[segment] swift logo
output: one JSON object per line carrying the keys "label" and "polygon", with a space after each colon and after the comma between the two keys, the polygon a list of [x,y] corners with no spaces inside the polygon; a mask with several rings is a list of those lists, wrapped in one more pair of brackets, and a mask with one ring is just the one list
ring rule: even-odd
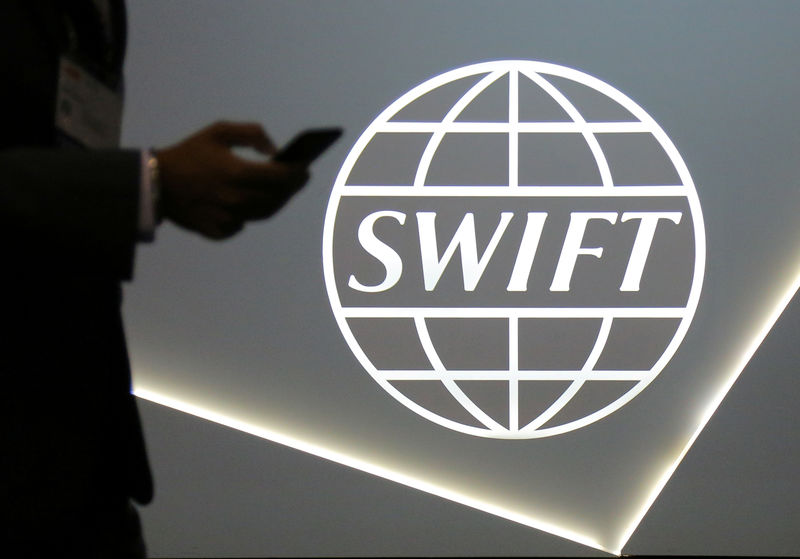
{"label": "swift logo", "polygon": [[614,88],[583,73],[553,64],[525,61],[500,61],[473,65],[442,74],[411,90],[382,112],[355,143],[336,180],[326,215],[323,245],[325,280],[334,314],[351,350],[374,379],[397,400],[431,421],[468,434],[498,438],[533,438],[561,434],[589,424],[620,408],[648,385],[672,358],[688,328],[697,305],[704,271],[705,241],[699,201],[686,166],[666,134],[644,110]]}
{"label": "swift logo", "polygon": [[[474,290],[514,214],[513,212],[501,212],[499,222],[483,255],[478,259],[475,236],[474,213],[466,214],[440,260],[438,253],[435,229],[436,212],[416,212],[425,289],[430,292],[435,288],[442,274],[455,252],[460,246],[464,288],[467,292]],[[378,218],[391,217],[404,225],[406,214],[394,211],[377,211],[365,217],[358,228],[358,239],[363,249],[381,262],[387,273],[380,285],[364,286],[351,274],[347,285],[355,290],[373,293],[388,290],[398,282],[402,273],[402,259],[394,250],[375,236],[374,225]],[[578,256],[583,254],[601,258],[603,247],[582,248],[581,243],[589,220],[598,219],[614,224],[618,216],[618,212],[572,212],[550,291],[569,291],[569,285]],[[621,220],[638,219],[641,223],[635,239],[620,291],[638,291],[646,260],[651,247],[658,219],[668,219],[678,225],[682,212],[624,212]],[[507,289],[509,291],[526,291],[532,263],[548,213],[531,211],[527,216],[527,220]]]}

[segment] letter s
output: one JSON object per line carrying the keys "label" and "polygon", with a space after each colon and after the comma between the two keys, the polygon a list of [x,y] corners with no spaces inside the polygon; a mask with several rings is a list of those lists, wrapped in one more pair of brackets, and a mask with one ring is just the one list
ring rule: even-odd
{"label": "letter s", "polygon": [[386,272],[385,278],[380,284],[372,286],[366,286],[362,284],[351,274],[347,285],[352,289],[364,292],[373,293],[388,290],[398,282],[401,276],[403,265],[400,256],[390,247],[375,236],[373,228],[376,221],[381,218],[388,217],[396,219],[402,226],[405,222],[406,215],[400,212],[392,211],[379,211],[368,215],[362,221],[358,230],[358,239],[364,250],[381,262],[385,268]]}

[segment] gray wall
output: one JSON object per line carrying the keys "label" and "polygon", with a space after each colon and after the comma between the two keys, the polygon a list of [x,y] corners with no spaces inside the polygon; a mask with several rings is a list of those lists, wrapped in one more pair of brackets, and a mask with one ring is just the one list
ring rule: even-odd
{"label": "gray wall", "polygon": [[[708,249],[706,281],[694,325],[674,362],[684,368],[655,385],[596,429],[541,442],[514,453],[544,464],[543,451],[592,466],[596,443],[626,430],[619,425],[682,424],[686,433],[714,385],[724,380],[796,270],[800,224],[793,219],[800,204],[795,155],[800,145],[796,100],[800,91],[797,24],[800,5],[790,2],[287,2],[135,1],[129,2],[130,35],[123,143],[133,146],[166,145],[217,118],[262,121],[278,144],[286,141],[299,129],[331,123],[345,126],[346,136],[314,166],[311,184],[282,213],[266,223],[252,225],[236,240],[214,245],[164,224],[154,245],[140,248],[135,281],[126,288],[126,316],[136,383],[341,449],[372,443],[358,452],[403,464],[403,434],[453,454],[484,452],[490,443],[454,438],[397,405],[374,384],[350,354],[332,317],[323,283],[320,256],[322,223],[333,180],[351,145],[379,112],[411,87],[450,68],[493,59],[534,59],[580,68],[614,85],[644,107],[674,141],[693,176],[705,214]],[[142,511],[152,556],[453,555],[598,555],[593,549],[293,450],[146,402],[141,403],[157,484],[157,500]],[[627,554],[798,554],[798,424],[795,333],[800,323],[800,306],[789,306],[623,550]],[[626,487],[625,471],[674,439],[656,430],[633,430],[615,475],[580,478],[586,484]],[[562,493],[541,502],[602,523],[622,514],[620,506],[599,487],[575,497]],[[322,372],[336,375],[336,382],[319,380]],[[391,432],[391,444],[373,444]],[[664,394],[685,398],[675,406]],[[363,417],[379,418],[365,428]]]}

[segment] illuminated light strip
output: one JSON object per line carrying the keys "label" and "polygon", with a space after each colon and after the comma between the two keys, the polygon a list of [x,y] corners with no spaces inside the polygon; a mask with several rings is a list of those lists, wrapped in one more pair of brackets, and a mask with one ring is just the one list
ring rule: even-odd
{"label": "illuminated light strip", "polygon": [[615,553],[603,546],[596,540],[585,535],[553,524],[528,515],[519,513],[424,480],[315,444],[221,414],[151,390],[137,385],[134,394],[139,398],[255,436],[353,468],[478,510],[600,550],[610,553]]}
{"label": "illuminated light strip", "polygon": [[407,196],[414,197],[446,197],[450,196],[463,198],[468,196],[481,197],[522,197],[529,198],[552,197],[595,197],[599,198],[630,197],[674,197],[687,195],[687,187],[680,185],[628,186],[617,185],[612,189],[606,189],[600,185],[592,186],[549,186],[521,185],[512,189],[505,185],[493,185],[471,186],[462,185],[442,186],[426,186],[422,190],[411,185],[401,186],[358,185],[342,187],[341,197],[356,196],[380,197],[378,196],[395,197]]}
{"label": "illuminated light strip", "polygon": [[455,380],[475,380],[488,381],[492,380],[555,381],[591,380],[606,381],[636,381],[649,380],[656,375],[651,371],[634,370],[630,371],[622,370],[589,370],[583,371],[567,370],[541,370],[521,371],[516,369],[506,370],[489,370],[450,370],[441,372],[424,370],[378,370],[377,374],[383,379],[388,381],[409,380],[440,380],[444,378]]}
{"label": "illuminated light strip", "polygon": [[652,133],[652,125],[644,122],[523,122],[516,123],[496,122],[472,122],[456,121],[448,123],[434,122],[422,122],[391,121],[382,123],[376,127],[375,133],[433,133],[437,132],[452,133],[483,133],[504,134],[514,131],[521,133],[593,133]]}
{"label": "illuminated light strip", "polygon": [[747,349],[743,353],[740,359],[727,380],[708,404],[700,416],[698,427],[673,462],[667,467],[653,487],[647,498],[622,535],[616,550],[612,551],[615,555],[620,555],[623,548],[670,479],[700,434],[740,375],[795,295],[800,287],[800,270],[798,270],[791,284],[780,298]]}
{"label": "illuminated light strip", "polygon": [[596,308],[502,307],[488,307],[484,308],[472,307],[352,307],[342,306],[343,315],[347,318],[413,318],[418,315],[423,315],[429,318],[507,318],[511,317],[526,318],[683,318],[687,311],[682,307],[637,308],[633,307],[615,308]]}

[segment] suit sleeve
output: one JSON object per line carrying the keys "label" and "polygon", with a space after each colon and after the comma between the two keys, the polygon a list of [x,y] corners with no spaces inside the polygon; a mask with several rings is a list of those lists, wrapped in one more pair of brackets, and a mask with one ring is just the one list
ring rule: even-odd
{"label": "suit sleeve", "polygon": [[57,267],[59,272],[124,279],[131,278],[137,232],[138,206],[140,182],[140,152],[133,150],[87,151],[67,149],[27,148],[14,148],[0,151],[0,220],[7,257],[26,270]]}

